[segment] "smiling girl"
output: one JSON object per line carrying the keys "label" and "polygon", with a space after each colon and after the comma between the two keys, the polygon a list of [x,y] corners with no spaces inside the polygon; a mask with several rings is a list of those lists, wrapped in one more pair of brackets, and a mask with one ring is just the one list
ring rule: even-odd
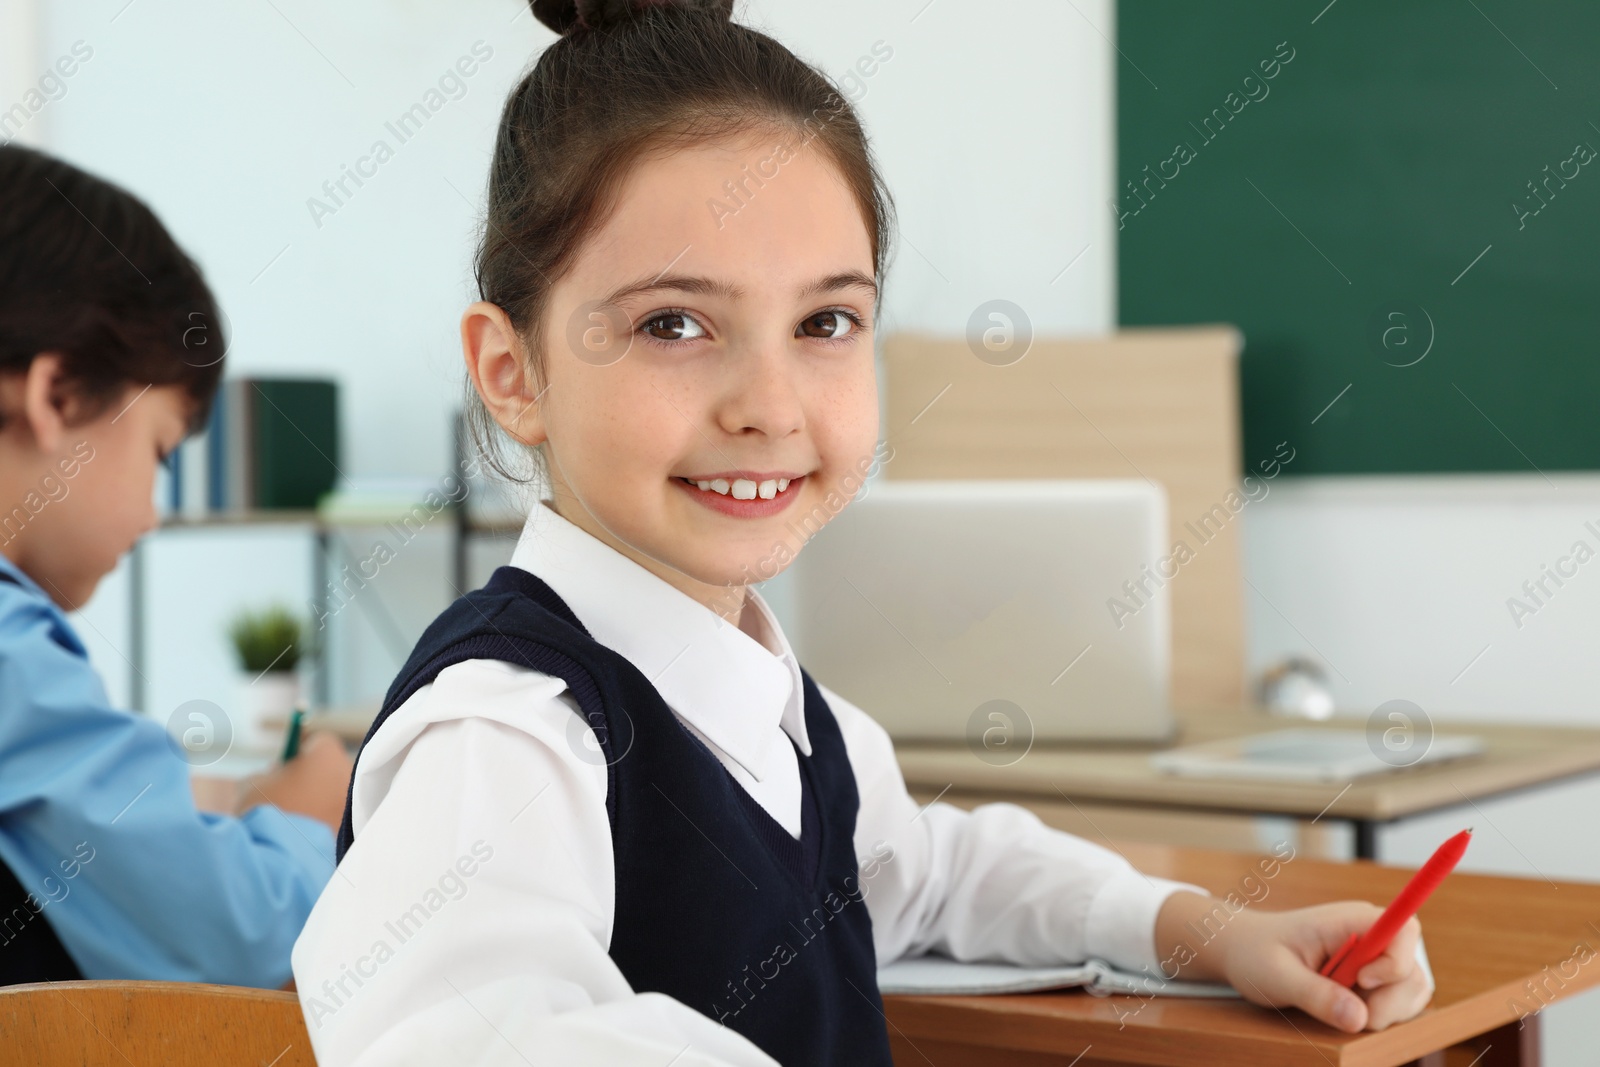
{"label": "smiling girl", "polygon": [[[1197,888],[1143,876],[1113,852],[1054,830],[1017,805],[919,807],[906,792],[888,736],[870,717],[808,677],[749,577],[798,552],[796,518],[837,513],[873,461],[879,431],[872,334],[889,233],[889,203],[856,116],[827,79],[769,37],[730,21],[731,0],[678,4],[533,0],[535,14],[561,35],[507,100],[496,145],[477,273],[483,300],[466,309],[460,332],[481,423],[544,469],[550,498],[533,506],[510,564],[432,623],[392,687],[359,757],[340,843],[342,862],[295,948],[294,972],[320,1063],[888,1064],[889,1050],[875,977],[877,964],[920,952],[1044,965],[1098,957],[1124,967],[1230,981],[1258,1002],[1298,1006],[1346,1030],[1383,1026],[1421,1010],[1431,983],[1414,961],[1415,923],[1364,974],[1360,995],[1318,977],[1315,967],[1379,910],[1357,902],[1287,913],[1240,912],[1204,947],[1181,953],[1186,925],[1221,906]],[[726,211],[728,182],[741,191],[738,213]]]}

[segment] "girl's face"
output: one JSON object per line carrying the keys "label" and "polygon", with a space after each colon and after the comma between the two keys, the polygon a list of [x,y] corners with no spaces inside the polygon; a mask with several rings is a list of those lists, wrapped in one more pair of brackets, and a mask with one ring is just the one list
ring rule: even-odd
{"label": "girl's face", "polygon": [[634,169],[611,216],[584,244],[571,270],[555,284],[543,322],[545,378],[522,437],[545,444],[557,512],[728,618],[737,618],[745,584],[772,577],[858,490],[873,460],[878,414],[872,331],[876,291],[870,239],[859,207],[833,165],[812,148],[776,148],[786,137],[776,135],[703,145],[645,161]]}

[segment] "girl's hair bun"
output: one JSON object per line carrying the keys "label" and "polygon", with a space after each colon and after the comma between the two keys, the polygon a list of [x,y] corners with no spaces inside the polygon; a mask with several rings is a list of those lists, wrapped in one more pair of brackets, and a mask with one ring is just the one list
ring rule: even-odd
{"label": "girl's hair bun", "polygon": [[667,8],[714,13],[726,19],[732,16],[733,0],[530,0],[531,9],[540,22],[559,34],[565,34],[575,29],[601,29],[626,23],[655,8]]}

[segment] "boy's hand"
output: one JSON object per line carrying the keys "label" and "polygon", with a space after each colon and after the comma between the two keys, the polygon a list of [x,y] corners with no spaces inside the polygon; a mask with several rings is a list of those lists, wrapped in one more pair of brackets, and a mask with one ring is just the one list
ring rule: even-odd
{"label": "boy's hand", "polygon": [[[1192,946],[1198,954],[1192,966],[1180,969],[1180,977],[1215,977],[1229,982],[1246,1000],[1268,1007],[1297,1007],[1323,1022],[1343,1031],[1379,1030],[1417,1015],[1431,999],[1434,984],[1415,958],[1422,928],[1414,917],[1401,928],[1384,953],[1360,970],[1354,991],[1321,976],[1318,971],[1351,934],[1365,932],[1384,910],[1368,902],[1347,901],[1284,912],[1242,911],[1235,914],[1209,944]],[[1176,931],[1181,940],[1188,915],[1209,913],[1221,903],[1189,893],[1177,893],[1164,905],[1158,923],[1158,933]]]}
{"label": "boy's hand", "polygon": [[237,815],[241,790],[239,781],[233,778],[192,775],[190,781],[196,807],[199,811],[227,815]]}
{"label": "boy's hand", "polygon": [[315,731],[306,733],[296,758],[248,782],[241,805],[241,811],[265,803],[319,820],[338,832],[354,764],[340,741],[331,733]]}

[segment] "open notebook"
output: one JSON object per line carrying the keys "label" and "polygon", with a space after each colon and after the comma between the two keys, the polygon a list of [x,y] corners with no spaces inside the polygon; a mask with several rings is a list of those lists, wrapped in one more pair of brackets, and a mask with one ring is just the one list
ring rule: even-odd
{"label": "open notebook", "polygon": [[1154,975],[1122,971],[1101,960],[1091,959],[1080,965],[1040,967],[1028,967],[996,962],[964,963],[934,954],[898,960],[878,970],[878,981],[881,994],[973,995],[1019,993],[1082,987],[1095,994],[1119,994],[1238,998],[1238,993],[1226,984],[1185,981],[1165,981]]}

